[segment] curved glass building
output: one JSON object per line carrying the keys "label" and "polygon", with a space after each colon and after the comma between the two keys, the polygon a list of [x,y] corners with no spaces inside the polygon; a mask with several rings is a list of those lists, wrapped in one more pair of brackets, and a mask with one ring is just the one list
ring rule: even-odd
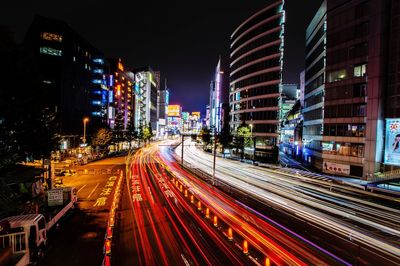
{"label": "curved glass building", "polygon": [[284,9],[284,0],[270,2],[271,4],[251,16],[238,26],[231,35],[230,56],[230,91],[229,95],[230,109],[230,128],[234,135],[238,127],[244,123],[250,126],[255,143],[254,155],[258,160],[269,159],[275,160],[278,155],[276,146],[279,138],[281,108],[282,76],[285,14]]}

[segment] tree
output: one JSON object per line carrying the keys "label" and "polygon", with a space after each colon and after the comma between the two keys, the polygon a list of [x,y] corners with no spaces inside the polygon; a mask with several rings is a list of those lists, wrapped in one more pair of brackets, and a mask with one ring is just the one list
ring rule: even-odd
{"label": "tree", "polygon": [[112,132],[106,128],[100,128],[94,135],[92,139],[92,145],[95,146],[100,147],[98,148],[102,151],[111,143],[112,137]]}
{"label": "tree", "polygon": [[199,135],[203,143],[206,145],[210,144],[211,140],[211,133],[210,129],[209,129],[206,127],[202,127],[202,129],[200,131]]}
{"label": "tree", "polygon": [[131,143],[138,138],[138,132],[136,131],[132,121],[128,123],[127,129],[125,133],[125,138],[129,143],[129,148],[131,148]]}
{"label": "tree", "polygon": [[147,141],[151,141],[149,140],[151,139],[153,135],[150,123],[149,122],[149,126],[143,128],[143,140],[147,142]]}
{"label": "tree", "polygon": [[116,115],[115,120],[115,124],[113,129],[112,140],[112,144],[117,145],[115,146],[119,147],[119,143],[125,140],[124,133],[123,117],[122,112],[118,112]]}
{"label": "tree", "polygon": [[219,142],[222,146],[222,151],[224,154],[224,150],[232,143],[233,138],[230,132],[229,126],[224,126],[222,129],[222,130],[219,135]]}
{"label": "tree", "polygon": [[244,157],[244,148],[247,147],[252,147],[253,143],[252,137],[251,135],[251,131],[249,127],[244,120],[241,125],[237,128],[234,140],[236,148],[241,150],[241,159],[245,158]]}

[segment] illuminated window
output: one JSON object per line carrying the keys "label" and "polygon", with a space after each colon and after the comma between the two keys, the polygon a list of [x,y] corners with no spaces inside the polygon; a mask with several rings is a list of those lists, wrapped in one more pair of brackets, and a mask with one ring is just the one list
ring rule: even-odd
{"label": "illuminated window", "polygon": [[96,63],[103,65],[104,64],[104,60],[100,58],[97,58],[93,59],[93,62]]}
{"label": "illuminated window", "polygon": [[44,32],[42,33],[41,34],[41,38],[44,40],[53,41],[62,42],[63,37],[62,36],[62,35],[52,33]]}
{"label": "illuminated window", "polygon": [[73,56],[73,62],[76,62],[76,58],[77,57]]}
{"label": "illuminated window", "polygon": [[92,104],[95,105],[101,105],[101,102],[99,101],[92,101]]}
{"label": "illuminated window", "polygon": [[103,74],[103,70],[101,69],[95,69],[94,68],[93,73],[102,74]]}
{"label": "illuminated window", "polygon": [[92,112],[92,115],[97,116],[101,116],[101,112]]}
{"label": "illuminated window", "polygon": [[40,53],[45,54],[51,55],[54,56],[61,56],[62,54],[62,50],[60,50],[48,47],[40,47]]}
{"label": "illuminated window", "polygon": [[94,79],[93,81],[92,79],[92,83],[97,84],[101,84],[102,82],[102,81],[98,79]]}
{"label": "illuminated window", "polygon": [[347,74],[346,69],[343,69],[335,71],[329,73],[328,78],[328,82],[333,82],[340,81],[346,78]]}
{"label": "illuminated window", "polygon": [[361,77],[365,76],[366,72],[366,64],[361,64],[363,65],[358,65],[354,67],[354,77]]}

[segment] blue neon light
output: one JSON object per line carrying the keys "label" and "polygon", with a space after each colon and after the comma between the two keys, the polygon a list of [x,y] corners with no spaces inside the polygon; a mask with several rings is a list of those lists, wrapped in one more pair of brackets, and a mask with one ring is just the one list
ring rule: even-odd
{"label": "blue neon light", "polygon": [[93,73],[102,74],[103,74],[104,70],[103,72],[103,69],[95,69],[94,68]]}
{"label": "blue neon light", "polygon": [[104,64],[104,60],[100,58],[97,58],[93,59],[93,62],[96,63],[103,65]]}

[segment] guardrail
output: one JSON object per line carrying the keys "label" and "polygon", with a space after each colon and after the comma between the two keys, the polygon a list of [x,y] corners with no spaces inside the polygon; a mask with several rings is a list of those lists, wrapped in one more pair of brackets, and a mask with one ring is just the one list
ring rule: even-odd
{"label": "guardrail", "polygon": [[110,208],[109,215],[107,223],[107,227],[104,240],[103,253],[104,254],[102,264],[104,266],[110,266],[111,264],[111,254],[113,235],[114,230],[116,221],[116,213],[119,208],[120,208],[122,195],[121,197],[121,188],[123,187],[124,177],[123,172],[121,169],[114,194],[113,200]]}

